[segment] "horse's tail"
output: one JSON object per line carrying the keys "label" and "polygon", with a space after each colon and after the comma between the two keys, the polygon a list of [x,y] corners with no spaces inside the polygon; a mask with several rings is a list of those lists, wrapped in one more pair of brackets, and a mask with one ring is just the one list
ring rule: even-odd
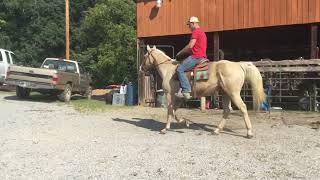
{"label": "horse's tail", "polygon": [[263,82],[262,77],[258,68],[251,63],[245,63],[245,77],[248,82],[249,80],[249,82],[251,86],[253,98],[253,106],[254,110],[259,110],[262,103],[265,99],[265,95],[263,87]]}

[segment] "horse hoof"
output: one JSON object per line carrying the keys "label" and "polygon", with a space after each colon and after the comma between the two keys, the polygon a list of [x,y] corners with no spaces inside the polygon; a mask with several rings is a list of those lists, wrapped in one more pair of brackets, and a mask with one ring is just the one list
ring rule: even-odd
{"label": "horse hoof", "polygon": [[216,135],[216,136],[220,134],[219,132],[213,131],[212,130],[212,135]]}
{"label": "horse hoof", "polygon": [[248,139],[252,139],[253,137],[253,135],[247,135],[246,138]]}
{"label": "horse hoof", "polygon": [[167,130],[166,129],[162,129],[160,132],[160,134],[166,134]]}
{"label": "horse hoof", "polygon": [[189,122],[186,120],[185,123],[186,127],[189,128],[190,126]]}

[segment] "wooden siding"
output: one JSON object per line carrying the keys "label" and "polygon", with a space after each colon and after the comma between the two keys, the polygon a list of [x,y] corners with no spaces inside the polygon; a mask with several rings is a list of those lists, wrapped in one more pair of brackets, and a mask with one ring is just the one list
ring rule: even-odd
{"label": "wooden siding", "polygon": [[249,28],[275,26],[297,24],[302,24],[320,22],[320,0],[163,0],[162,7],[158,9],[155,7],[156,3],[156,0],[137,0],[137,33],[138,37],[146,37],[185,34],[190,33],[186,23],[186,22],[190,16],[196,16],[200,18],[202,28],[207,32],[241,29]]}

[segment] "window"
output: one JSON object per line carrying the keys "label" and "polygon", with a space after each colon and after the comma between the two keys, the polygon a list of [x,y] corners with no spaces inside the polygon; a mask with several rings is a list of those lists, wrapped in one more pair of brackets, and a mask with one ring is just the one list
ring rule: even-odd
{"label": "window", "polygon": [[53,69],[59,70],[62,71],[66,71],[67,67],[66,66],[66,62],[64,61],[52,60],[48,59],[43,63],[42,68]]}
{"label": "window", "polygon": [[[11,54],[12,63],[18,63],[19,61],[19,60],[15,54],[11,53],[10,56]],[[11,62],[10,63],[11,65]]]}
{"label": "window", "polygon": [[72,62],[68,62],[66,63],[67,65],[67,72],[69,72],[76,73],[77,71],[76,64]]}
{"label": "window", "polygon": [[7,62],[10,63],[10,56],[9,52],[5,52],[6,56]]}
{"label": "window", "polygon": [[55,69],[61,71],[76,73],[77,71],[76,64],[72,62],[68,62],[60,60],[54,60],[48,59],[43,63],[42,68],[53,69]]}

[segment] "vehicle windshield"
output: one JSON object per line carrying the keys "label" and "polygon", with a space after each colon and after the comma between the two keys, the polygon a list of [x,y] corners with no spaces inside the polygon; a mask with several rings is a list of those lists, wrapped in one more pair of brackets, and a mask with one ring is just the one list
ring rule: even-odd
{"label": "vehicle windshield", "polygon": [[61,71],[76,73],[77,71],[76,64],[72,62],[68,62],[61,60],[53,60],[47,59],[43,64],[41,67],[42,68],[49,69],[53,69]]}

